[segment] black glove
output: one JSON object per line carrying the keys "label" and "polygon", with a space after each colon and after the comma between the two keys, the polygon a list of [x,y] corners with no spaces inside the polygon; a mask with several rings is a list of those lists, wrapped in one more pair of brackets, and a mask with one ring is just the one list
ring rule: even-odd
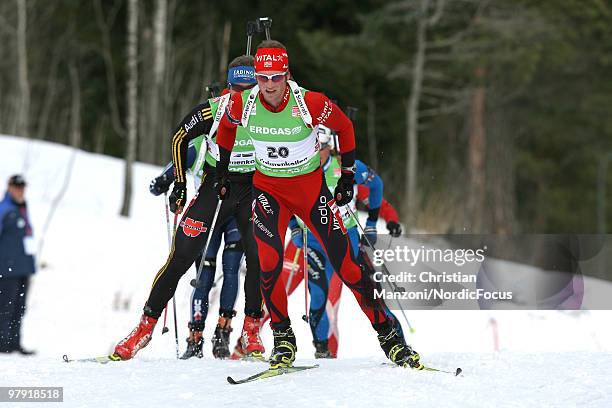
{"label": "black glove", "polygon": [[165,193],[169,190],[170,183],[172,185],[172,180],[165,174],[164,174],[155,178],[150,182],[149,189],[150,193],[156,196],[162,195],[160,194]]}
{"label": "black glove", "polygon": [[402,233],[402,228],[400,224],[394,221],[388,221],[386,227],[388,230],[390,235],[395,238],[400,236]]}
{"label": "black glove", "polygon": [[354,169],[348,168],[343,167],[341,171],[341,175],[336,187],[334,191],[334,197],[338,206],[342,206],[350,203],[354,196],[354,191],[353,187],[354,181]]}
{"label": "black glove", "polygon": [[229,195],[230,191],[230,182],[227,175],[223,175],[217,174],[213,188],[214,188],[217,193],[219,199],[222,200],[226,199]]}
{"label": "black glove", "polygon": [[181,213],[186,202],[187,194],[186,182],[179,183],[181,182],[175,182],[174,185],[173,190],[169,196],[169,206],[170,210],[174,213]]}

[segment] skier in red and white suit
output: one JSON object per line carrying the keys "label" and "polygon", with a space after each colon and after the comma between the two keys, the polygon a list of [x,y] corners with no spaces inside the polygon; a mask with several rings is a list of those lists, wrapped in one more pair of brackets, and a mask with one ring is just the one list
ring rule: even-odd
{"label": "skier in red and white suit", "polygon": [[[218,142],[220,157],[217,167],[216,187],[221,200],[231,194],[230,184],[226,172],[238,125],[243,126],[250,135],[256,154],[256,170],[253,180],[253,228],[258,248],[261,271],[261,290],[270,315],[274,338],[274,348],[269,360],[271,368],[287,367],[293,364],[297,347],[287,310],[287,296],[282,274],[285,233],[291,216],[297,215],[315,235],[324,248],[336,272],[353,293],[364,312],[378,333],[379,342],[387,357],[400,366],[422,369],[418,354],[414,352],[384,313],[385,306],[382,299],[374,299],[373,281],[359,267],[352,253],[338,206],[348,204],[353,198],[355,143],[352,123],[344,113],[323,94],[305,90],[289,79],[289,63],[286,48],[278,41],[268,40],[259,45],[255,58],[256,77],[258,85],[248,92],[232,96],[218,130]],[[319,145],[316,127],[320,123],[336,131],[340,142],[342,159],[341,176],[332,197],[320,168]]]}

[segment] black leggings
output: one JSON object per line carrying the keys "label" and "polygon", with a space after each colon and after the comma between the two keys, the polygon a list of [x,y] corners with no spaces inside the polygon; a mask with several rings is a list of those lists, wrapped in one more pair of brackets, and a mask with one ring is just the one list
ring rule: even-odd
{"label": "black leggings", "polygon": [[[152,288],[144,310],[146,314],[154,318],[158,318],[175,291],[179,280],[194,262],[206,242],[218,200],[216,192],[213,187],[215,175],[209,168],[205,174],[197,195],[193,198],[182,217],[174,237],[167,261],[154,278]],[[259,287],[259,280],[260,270],[256,244],[254,239],[251,220],[252,204],[252,184],[250,178],[243,175],[235,177],[230,173],[231,187],[229,197],[222,201],[216,225],[221,226],[225,224],[231,216],[236,217],[246,258],[247,272],[244,285],[245,293],[245,314],[254,317],[261,317],[262,311],[262,299]]]}

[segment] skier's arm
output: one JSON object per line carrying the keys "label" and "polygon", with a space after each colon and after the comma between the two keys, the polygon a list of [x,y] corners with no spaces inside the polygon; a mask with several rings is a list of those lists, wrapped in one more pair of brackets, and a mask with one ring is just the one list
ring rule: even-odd
{"label": "skier's arm", "polygon": [[381,201],[382,201],[383,189],[384,188],[382,180],[373,170],[357,159],[355,165],[356,169],[355,176],[355,182],[359,185],[366,185],[369,189],[369,193],[368,202],[369,200],[368,216],[364,232],[366,236],[371,243],[375,243],[377,239],[377,230],[376,225],[378,220]]}
{"label": "skier's arm", "polygon": [[191,166],[188,163],[188,145],[189,141],[203,134],[208,134],[213,124],[213,117],[210,105],[207,100],[207,102],[197,105],[180,123],[176,129],[172,141],[172,157],[176,182],[182,184],[186,182],[185,170]]}
{"label": "skier's arm", "polygon": [[240,93],[234,93],[231,97],[225,112],[219,124],[216,141],[219,149],[219,159],[216,166],[217,175],[217,179],[221,179],[227,175],[231,152],[233,148],[236,136],[237,126],[240,125],[240,119],[242,115],[242,97]]}
{"label": "skier's arm", "polygon": [[[379,216],[383,218],[387,222],[393,221],[394,222],[399,222],[399,217],[397,211],[383,196],[380,207]],[[362,203],[369,209],[369,188],[365,185],[358,185],[358,193],[357,200]]]}
{"label": "skier's arm", "polygon": [[309,91],[305,93],[304,99],[313,120],[313,125],[323,124],[333,130],[337,133],[339,142],[343,168],[351,168],[355,162],[355,139],[353,125],[350,120],[337,105],[330,101],[328,97],[321,93]]}
{"label": "skier's arm", "polygon": [[356,168],[355,180],[356,184],[365,186],[369,188],[368,201],[368,207],[370,211],[376,210],[376,215],[373,219],[378,219],[378,212],[381,206],[384,188],[384,184],[382,180],[376,172],[359,160],[355,160]]}
{"label": "skier's arm", "polygon": [[[173,162],[169,162],[164,169],[161,174],[150,182],[149,189],[152,195],[157,196],[168,191],[169,187],[175,179],[174,172],[174,167]],[[192,139],[189,143],[189,146],[187,150],[187,159],[185,164],[188,169],[192,166],[196,159],[197,151]]]}

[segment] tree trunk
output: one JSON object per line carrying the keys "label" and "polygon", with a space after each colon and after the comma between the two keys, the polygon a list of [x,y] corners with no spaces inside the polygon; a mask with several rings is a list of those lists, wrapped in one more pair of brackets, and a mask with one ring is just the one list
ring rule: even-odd
{"label": "tree trunk", "polygon": [[[156,134],[157,120],[158,119],[152,111],[152,107],[155,99],[155,90],[153,84],[154,49],[153,42],[153,31],[151,27],[146,27],[141,30],[139,56],[145,63],[141,64],[141,69],[139,77],[139,92],[142,96],[138,102],[138,135],[139,139],[137,143],[138,148],[136,160],[151,164],[155,153],[155,143],[154,138]],[[141,15],[146,15],[146,11],[140,10]]]}
{"label": "tree trunk", "polygon": [[408,157],[406,170],[405,201],[406,205],[405,210],[407,212],[405,218],[408,230],[415,226],[418,199],[417,182],[418,156],[418,140],[419,104],[421,95],[425,60],[427,17],[427,12],[430,0],[420,0],[420,14],[418,18],[417,25],[416,53],[414,57],[411,91],[410,96],[406,105],[407,127],[407,157]]}
{"label": "tree trunk", "polygon": [[227,74],[228,59],[229,53],[230,42],[231,32],[231,27],[232,25],[230,20],[226,20],[224,24],[223,34],[222,45],[219,63],[219,78],[225,78]]}
{"label": "tree trunk", "polygon": [[375,130],[376,130],[376,104],[375,87],[371,84],[368,89],[367,104],[367,133],[368,139],[369,159],[369,163],[374,169],[378,169],[378,155]]}
{"label": "tree trunk", "polygon": [[487,189],[489,193],[492,211],[491,217],[492,225],[491,231],[496,234],[508,234],[515,233],[517,225],[516,216],[516,184],[515,161],[515,150],[514,141],[516,129],[512,127],[514,122],[503,106],[492,106],[491,101],[497,95],[492,95],[493,90],[487,90],[487,112],[486,116],[487,124],[486,128],[490,141],[494,139],[495,143],[487,143],[486,172]]}
{"label": "tree trunk", "polygon": [[57,91],[57,70],[62,53],[60,52],[62,42],[61,38],[54,50],[53,55],[51,60],[44,100],[38,123],[37,131],[36,137],[44,140],[48,138],[47,130],[53,104]]}
{"label": "tree trunk", "polygon": [[122,208],[120,214],[125,217],[129,216],[132,192],[132,169],[136,153],[137,131],[137,94],[138,72],[137,66],[138,38],[138,0],[128,0],[127,31],[127,121],[127,144],[125,152],[125,168],[124,191]]}
{"label": "tree trunk", "polygon": [[70,145],[75,149],[79,149],[81,145],[81,95],[78,71],[74,61],[71,61],[69,68],[70,79],[72,95],[71,107],[71,132]]}
{"label": "tree trunk", "polygon": [[25,137],[29,137],[29,131],[28,127],[29,121],[30,99],[30,89],[28,75],[27,46],[27,6],[25,0],[17,0],[18,13],[17,34],[17,57],[18,75],[19,99],[17,113],[17,134],[21,135]]}
{"label": "tree trunk", "polygon": [[117,98],[114,64],[112,54],[112,43],[111,43],[109,22],[105,21],[101,0],[95,0],[94,4],[96,21],[101,33],[102,47],[100,51],[105,64],[105,70],[108,90],[107,95],[110,111],[110,118],[113,129],[119,136],[124,137],[125,130],[121,120]]}
{"label": "tree trunk", "polygon": [[[165,111],[165,107],[163,95],[164,91],[164,81],[166,73],[167,40],[168,7],[167,0],[157,0],[156,5],[153,28],[154,51],[153,60],[153,96],[151,103],[150,118],[155,125],[152,130],[149,143],[152,143],[156,149],[165,149],[169,150],[169,137],[167,133],[167,129],[163,125],[163,111]],[[153,163],[155,158],[160,156],[160,152],[154,151],[151,159]]]}
{"label": "tree trunk", "polygon": [[470,232],[482,233],[485,226],[485,213],[484,208],[486,192],[485,177],[485,153],[486,145],[484,119],[485,103],[485,89],[484,82],[485,70],[481,67],[477,67],[475,73],[478,84],[473,93],[471,99],[470,120],[471,126],[469,140],[469,157],[468,161],[469,165],[469,175],[470,179],[468,197],[468,214],[471,221]]}
{"label": "tree trunk", "polygon": [[205,99],[207,96],[206,91],[206,87],[212,83],[213,79],[213,68],[214,64],[213,51],[213,45],[212,41],[213,29],[214,20],[209,22],[209,23],[205,29],[205,37],[203,46],[204,64],[202,81],[203,79],[203,85],[201,89],[201,100]]}

